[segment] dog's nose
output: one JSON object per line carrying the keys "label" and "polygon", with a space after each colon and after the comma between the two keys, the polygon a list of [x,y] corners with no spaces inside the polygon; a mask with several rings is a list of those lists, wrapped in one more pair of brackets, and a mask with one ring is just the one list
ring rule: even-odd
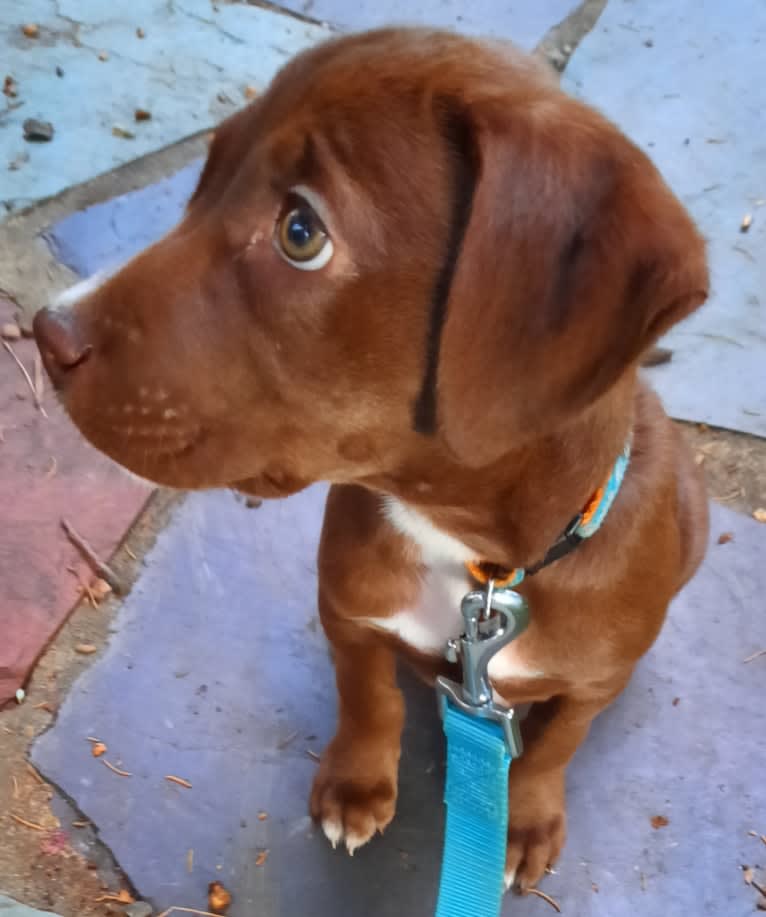
{"label": "dog's nose", "polygon": [[62,385],[75,369],[87,360],[92,351],[92,347],[81,341],[71,317],[65,313],[45,308],[36,313],[33,324],[34,333],[43,363],[54,385],[58,387]]}

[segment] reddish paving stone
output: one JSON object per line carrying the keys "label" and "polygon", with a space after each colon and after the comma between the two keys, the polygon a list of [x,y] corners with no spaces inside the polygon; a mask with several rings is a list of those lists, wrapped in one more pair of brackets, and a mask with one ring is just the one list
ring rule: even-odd
{"label": "reddish paving stone", "polygon": [[[60,529],[60,519],[66,516],[102,557],[110,556],[148,497],[150,488],[131,478],[82,440],[51,394],[47,378],[44,402],[47,419],[35,407],[30,389],[9,353],[3,347],[0,351],[0,706],[15,696],[38,657],[76,603],[81,591],[78,577],[87,582],[93,577],[88,567]],[[32,375],[36,348],[33,341],[26,339],[13,342],[11,346]],[[12,320],[15,306],[0,296],[0,325]]]}

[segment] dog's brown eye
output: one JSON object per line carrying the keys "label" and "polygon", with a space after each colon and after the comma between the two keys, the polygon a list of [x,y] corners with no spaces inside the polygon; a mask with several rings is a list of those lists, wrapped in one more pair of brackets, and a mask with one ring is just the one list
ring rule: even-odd
{"label": "dog's brown eye", "polygon": [[280,219],[278,226],[278,244],[281,251],[290,263],[301,269],[314,270],[324,266],[332,255],[332,243],[322,222],[312,208],[304,202],[298,202],[289,208]]}

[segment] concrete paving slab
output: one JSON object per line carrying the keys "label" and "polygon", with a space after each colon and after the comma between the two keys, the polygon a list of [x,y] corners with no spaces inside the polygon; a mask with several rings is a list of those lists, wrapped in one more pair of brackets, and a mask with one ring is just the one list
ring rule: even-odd
{"label": "concrete paving slab", "polygon": [[[248,84],[263,89],[277,70],[292,55],[329,34],[326,29],[248,3],[212,3],[208,0],[115,0],[107,5],[101,0],[5,0],[0,5],[0,79],[11,75],[17,86],[17,97],[0,96],[0,213],[31,204],[217,123],[244,102],[243,90]],[[56,133],[50,143],[32,143],[23,139],[23,122],[30,117],[52,122]],[[38,38],[25,38],[20,26],[30,22],[39,25]],[[134,113],[138,108],[151,112],[151,120],[136,122]],[[115,128],[131,135],[114,135]]]}
{"label": "concrete paving slab", "polygon": [[453,29],[467,34],[484,35],[510,39],[520,46],[532,50],[545,35],[549,29],[558,24],[579,5],[580,0],[517,0],[513,2],[493,0],[472,0],[471,4],[460,0],[426,0],[417,4],[402,0],[302,0],[280,0],[279,5],[300,14],[327,21],[344,29],[365,29],[391,24],[419,24]]}
{"label": "concrete paving slab", "polygon": [[[604,111],[650,154],[676,192],[683,198],[709,241],[713,283],[711,303],[668,336],[667,344],[676,350],[671,364],[651,370],[652,379],[674,416],[766,436],[766,133],[766,84],[759,73],[766,54],[766,5],[760,0],[677,0],[671,4],[663,0],[610,0],[595,28],[574,53],[564,77],[564,87]],[[748,213],[753,219],[748,232],[741,232],[742,221]]]}
{"label": "concrete paving slab", "polygon": [[[67,518],[91,543],[99,555],[108,559],[145,503],[151,490],[147,484],[131,477],[85,442],[55,399],[46,380],[42,402],[46,415],[36,409],[29,389],[11,354],[0,348],[0,560],[0,707],[13,698],[17,689],[22,686],[38,658],[82,595],[82,584],[92,581],[92,571],[61,530],[60,519]],[[33,340],[23,339],[12,343],[13,352],[33,377],[33,363],[37,350]],[[0,295],[0,325],[11,322],[16,307]]]}
{"label": "concrete paving slab", "polygon": [[[315,763],[306,752],[320,750],[333,731],[335,699],[331,665],[315,611],[315,551],[325,490],[317,488],[251,511],[226,492],[190,495],[147,559],[146,570],[122,608],[110,648],[76,684],[52,729],[34,746],[33,759],[42,772],[76,801],[144,896],[161,908],[177,904],[204,908],[208,881],[219,878],[235,893],[230,917],[362,914],[385,917],[433,914],[443,824],[441,803],[443,746],[430,690],[406,681],[409,713],[401,770],[402,788],[398,817],[384,836],[350,858],[332,850],[306,817],[306,801]],[[621,699],[598,720],[570,773],[570,840],[556,874],[545,879],[544,888],[560,902],[564,913],[589,917],[649,917],[693,913],[727,917],[752,914],[756,897],[742,880],[741,864],[763,862],[762,844],[747,831],[763,831],[766,789],[761,775],[766,711],[763,704],[766,658],[742,661],[766,645],[764,617],[766,526],[714,506],[710,553],[700,575],[676,602],[660,640]],[[89,754],[86,735],[100,736],[109,746],[109,758],[134,775],[120,778]],[[538,917],[547,906],[537,898],[511,899],[503,911],[510,917]],[[190,779],[191,790],[167,782],[168,773]],[[655,814],[669,819],[666,828],[652,829]],[[731,543],[716,544],[723,530],[734,533]],[[263,866],[254,865],[262,850],[270,851]]]}
{"label": "concrete paving slab", "polygon": [[122,263],[168,232],[179,219],[200,175],[202,164],[201,160],[158,182],[76,212],[53,225],[44,235],[57,259],[83,277]]}
{"label": "concrete paving slab", "polygon": [[60,916],[48,911],[45,912],[25,906],[10,898],[0,894],[0,913],[1,917],[58,917]]}

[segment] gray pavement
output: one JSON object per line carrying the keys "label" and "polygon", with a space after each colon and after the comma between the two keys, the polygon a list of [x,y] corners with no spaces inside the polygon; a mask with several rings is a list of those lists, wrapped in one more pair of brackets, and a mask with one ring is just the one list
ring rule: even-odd
{"label": "gray pavement", "polygon": [[0,917],[58,917],[60,916],[52,913],[54,912],[45,912],[28,907],[6,896],[0,894]]}
{"label": "gray pavement", "polygon": [[[122,608],[107,652],[76,683],[53,728],[34,745],[33,763],[77,802],[141,893],[161,909],[177,903],[203,908],[208,881],[218,878],[235,894],[229,917],[298,917],[310,902],[313,917],[369,914],[373,917],[426,917],[433,912],[442,838],[443,749],[432,691],[405,678],[408,707],[398,816],[388,831],[353,857],[332,849],[307,816],[307,798],[318,753],[333,733],[335,703],[334,674],[317,618],[315,554],[325,490],[320,487],[252,511],[226,492],[190,495],[146,559],[146,570]],[[742,882],[741,864],[763,861],[761,842],[749,835],[766,811],[766,785],[762,779],[764,660],[742,661],[766,644],[766,617],[756,614],[766,592],[766,526],[714,506],[710,553],[700,574],[674,604],[664,632],[619,701],[600,717],[569,771],[570,838],[557,872],[542,885],[567,914],[583,917],[655,917],[696,913],[720,917],[744,917],[754,910],[754,892]],[[91,756],[86,736],[102,738],[111,758],[134,776],[120,778]],[[540,900],[508,898],[503,914],[524,917],[541,914]],[[191,790],[167,782],[167,773],[190,780]],[[650,821],[658,814],[670,823],[657,831]],[[716,544],[722,530],[734,533],[731,543]],[[258,867],[258,853],[267,850],[269,859]]]}
{"label": "gray pavement", "polygon": [[[766,82],[760,76],[766,57],[766,4],[761,0],[640,0],[610,0],[592,32],[586,36],[570,61],[563,82],[565,88],[604,111],[650,154],[671,186],[689,208],[709,243],[713,289],[709,304],[669,334],[666,343],[675,350],[672,363],[652,370],[650,375],[672,415],[766,437]],[[741,231],[746,217],[753,221],[746,233]]]}

